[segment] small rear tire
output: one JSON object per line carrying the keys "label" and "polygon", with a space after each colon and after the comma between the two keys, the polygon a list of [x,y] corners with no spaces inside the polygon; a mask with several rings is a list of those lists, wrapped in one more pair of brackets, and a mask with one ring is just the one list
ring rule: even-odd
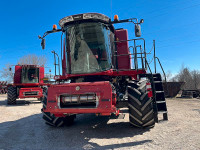
{"label": "small rear tire", "polygon": [[16,104],[17,92],[17,88],[12,86],[10,86],[8,87],[7,100],[7,104],[10,105],[15,105]]}

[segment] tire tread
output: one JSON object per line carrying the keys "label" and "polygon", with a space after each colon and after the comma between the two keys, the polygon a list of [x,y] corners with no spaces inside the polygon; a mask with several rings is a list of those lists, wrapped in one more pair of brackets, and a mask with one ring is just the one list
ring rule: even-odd
{"label": "tire tread", "polygon": [[138,128],[151,127],[155,125],[154,114],[152,102],[152,99],[148,97],[148,95],[146,92],[146,84],[147,80],[141,80],[138,82],[131,81],[127,88],[128,90],[128,98],[129,116],[129,120],[131,125]]}

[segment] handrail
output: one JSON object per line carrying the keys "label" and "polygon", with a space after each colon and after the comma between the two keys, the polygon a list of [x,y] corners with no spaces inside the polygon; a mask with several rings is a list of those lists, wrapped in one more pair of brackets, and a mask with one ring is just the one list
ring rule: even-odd
{"label": "handrail", "polygon": [[155,57],[158,61],[162,70],[165,80],[165,82],[167,82],[166,75],[161,63],[158,57]]}
{"label": "handrail", "polygon": [[152,74],[152,72],[150,67],[146,58],[144,58],[148,68],[149,68],[150,73]]}

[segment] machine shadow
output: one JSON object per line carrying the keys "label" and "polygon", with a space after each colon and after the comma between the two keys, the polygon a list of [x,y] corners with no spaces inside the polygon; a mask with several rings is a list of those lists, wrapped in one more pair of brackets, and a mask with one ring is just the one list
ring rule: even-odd
{"label": "machine shadow", "polygon": [[[0,123],[0,140],[0,149],[108,149],[128,147],[133,147],[137,145],[142,145],[153,141],[149,140],[133,141],[133,137],[144,133],[149,131],[151,129],[139,129],[130,127],[129,122],[120,122],[108,123],[109,119],[108,117],[97,117],[94,115],[89,114],[85,115],[79,115],[76,119],[74,125],[70,126],[66,126],[58,128],[52,127],[45,124],[42,118],[42,114],[37,114],[31,116],[14,121]],[[132,138],[132,140],[124,140],[120,145],[119,143],[122,139],[128,137],[128,139]],[[113,137],[118,141],[111,142],[111,144],[106,143],[106,141],[112,141]],[[103,143],[102,145],[101,140]]]}
{"label": "machine shadow", "polygon": [[0,101],[0,106],[13,107],[17,106],[21,106],[33,104],[39,104],[42,102],[38,100],[23,99],[18,99],[16,100],[16,104],[14,105],[8,105],[7,102],[7,98],[5,98],[5,99]]}

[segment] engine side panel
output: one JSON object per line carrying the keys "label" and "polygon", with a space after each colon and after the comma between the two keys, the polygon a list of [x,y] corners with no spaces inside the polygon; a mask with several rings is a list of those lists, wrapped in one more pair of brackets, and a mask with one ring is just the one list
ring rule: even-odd
{"label": "engine side panel", "polygon": [[125,40],[128,40],[128,33],[126,29],[119,29],[121,30],[117,30],[115,31],[116,41],[122,41],[124,42],[119,42],[115,43],[117,44],[117,55],[122,55],[124,56],[119,56],[117,57],[118,63],[118,67],[119,71],[121,68],[122,70],[125,69],[131,69],[131,64],[130,57],[129,53],[130,54],[129,50],[128,41]]}
{"label": "engine side panel", "polygon": [[44,77],[44,67],[39,67],[39,83],[44,83],[43,79]]}
{"label": "engine side panel", "polygon": [[22,66],[20,66],[16,65],[15,68],[14,79],[14,83],[17,84],[21,83],[21,78]]}

